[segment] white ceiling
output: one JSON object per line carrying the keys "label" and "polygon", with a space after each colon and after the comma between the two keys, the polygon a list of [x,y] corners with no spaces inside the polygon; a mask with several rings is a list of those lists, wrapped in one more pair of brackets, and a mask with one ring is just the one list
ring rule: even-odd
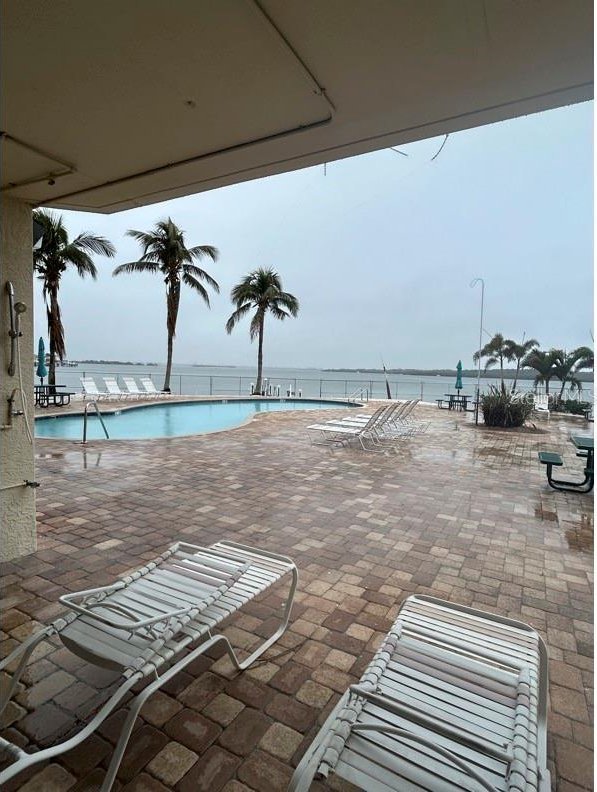
{"label": "white ceiling", "polygon": [[2,186],[9,194],[34,203],[102,212],[111,212],[503,119],[591,98],[593,73],[592,2],[584,0],[253,0],[2,0],[1,37]]}

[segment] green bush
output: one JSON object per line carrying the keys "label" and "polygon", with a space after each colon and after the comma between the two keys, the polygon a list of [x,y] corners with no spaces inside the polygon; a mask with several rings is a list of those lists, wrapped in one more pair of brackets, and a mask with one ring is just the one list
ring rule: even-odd
{"label": "green bush", "polygon": [[585,411],[590,408],[590,402],[583,402],[573,399],[568,399],[566,400],[561,400],[557,401],[554,408],[557,411],[577,415],[584,415]]}
{"label": "green bush", "polygon": [[533,401],[520,395],[503,392],[492,386],[490,393],[481,397],[481,406],[485,425],[493,427],[519,427],[523,425],[533,410]]}

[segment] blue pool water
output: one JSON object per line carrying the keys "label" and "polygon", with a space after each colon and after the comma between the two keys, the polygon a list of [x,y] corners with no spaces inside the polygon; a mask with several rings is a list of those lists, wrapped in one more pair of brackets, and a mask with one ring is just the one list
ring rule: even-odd
{"label": "blue pool water", "polygon": [[[309,400],[288,400],[259,400],[165,403],[137,407],[109,413],[115,407],[106,404],[100,407],[110,439],[144,439],[172,437],[210,432],[239,426],[256,413],[262,412],[350,407],[347,403]],[[71,415],[52,417],[40,417],[35,420],[35,437],[76,440],[81,440],[83,431],[83,415]],[[105,435],[96,416],[89,411],[87,439],[104,439]]]}

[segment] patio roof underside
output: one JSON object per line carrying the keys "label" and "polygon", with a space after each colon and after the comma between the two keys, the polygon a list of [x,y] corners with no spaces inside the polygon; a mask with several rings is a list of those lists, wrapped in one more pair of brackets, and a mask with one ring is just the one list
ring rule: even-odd
{"label": "patio roof underside", "polygon": [[2,180],[8,194],[32,203],[107,213],[572,103],[591,98],[593,77],[592,4],[589,0],[484,0],[375,0],[299,0],[177,0],[176,4],[155,0],[52,0],[8,0],[3,6],[1,54],[4,87],[1,103],[4,134]]}

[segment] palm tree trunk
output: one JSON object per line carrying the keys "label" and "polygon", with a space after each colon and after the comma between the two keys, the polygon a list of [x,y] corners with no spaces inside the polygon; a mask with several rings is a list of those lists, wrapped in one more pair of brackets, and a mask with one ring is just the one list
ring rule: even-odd
{"label": "palm tree trunk", "polygon": [[263,367],[263,345],[264,323],[264,316],[262,316],[260,320],[258,342],[258,358],[257,373],[255,391],[257,394],[261,394],[262,369]]}
{"label": "palm tree trunk", "polygon": [[170,393],[170,383],[173,353],[173,342],[175,334],[180,296],[180,289],[178,284],[168,286],[167,297],[167,330],[168,334],[167,349],[167,360],[163,391]]}
{"label": "palm tree trunk", "polygon": [[516,389],[519,373],[521,361],[520,359],[517,359],[517,365],[514,379],[511,390],[511,393],[514,393]]}
{"label": "palm tree trunk", "polygon": [[48,311],[49,356],[48,383],[49,386],[55,386],[55,381],[56,377],[55,373],[57,352],[59,352],[59,345],[57,337],[60,319],[57,295],[56,291],[52,289],[49,294],[50,300],[50,305]]}

